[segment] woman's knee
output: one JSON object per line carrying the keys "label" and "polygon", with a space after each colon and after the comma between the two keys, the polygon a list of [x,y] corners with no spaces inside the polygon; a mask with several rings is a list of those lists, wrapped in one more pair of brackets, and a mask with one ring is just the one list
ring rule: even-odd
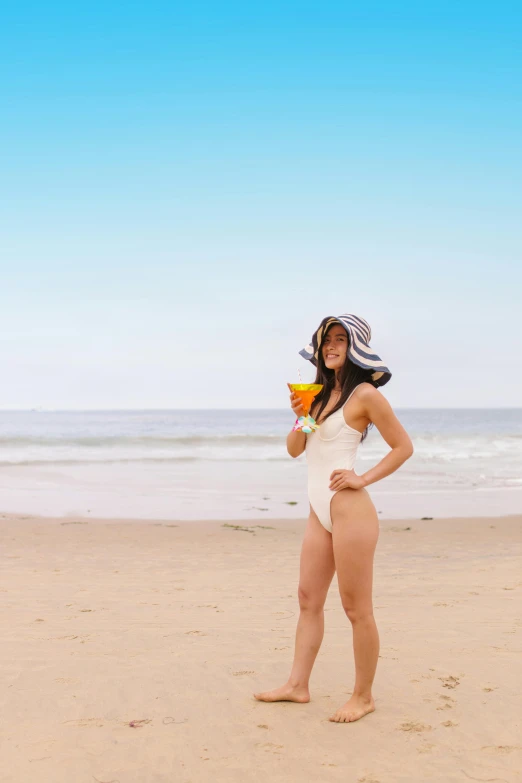
{"label": "woman's knee", "polygon": [[302,611],[305,611],[318,613],[322,611],[324,607],[326,596],[318,593],[319,592],[313,592],[300,584],[298,588],[298,594],[299,606]]}
{"label": "woman's knee", "polygon": [[345,613],[352,624],[367,621],[373,618],[373,607],[371,603],[355,601],[351,596],[341,596],[342,607]]}

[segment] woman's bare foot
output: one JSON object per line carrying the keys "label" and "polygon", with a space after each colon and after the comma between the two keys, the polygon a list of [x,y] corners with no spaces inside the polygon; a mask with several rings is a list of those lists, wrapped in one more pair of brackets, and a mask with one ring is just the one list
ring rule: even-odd
{"label": "woman's bare foot", "polygon": [[291,701],[301,703],[306,703],[310,701],[310,696],[308,687],[304,686],[293,686],[287,683],[280,688],[265,692],[252,694],[258,700],[267,702],[284,701]]}
{"label": "woman's bare foot", "polygon": [[352,722],[361,718],[365,715],[375,710],[375,705],[373,697],[365,697],[352,695],[345,705],[338,710],[329,720],[335,722]]}

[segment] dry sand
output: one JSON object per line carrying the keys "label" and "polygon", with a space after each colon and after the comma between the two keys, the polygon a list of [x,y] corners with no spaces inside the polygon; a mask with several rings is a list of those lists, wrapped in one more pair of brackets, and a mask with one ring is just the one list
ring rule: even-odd
{"label": "dry sand", "polygon": [[218,522],[163,523],[82,519],[39,519],[3,514],[0,518],[2,541],[2,670],[1,747],[2,783],[152,783],[339,781],[357,783],[504,781],[511,783],[522,780],[521,681],[521,517],[383,522],[375,561],[374,602],[382,649],[374,689],[377,711],[352,724],[332,724],[327,718],[348,698],[353,682],[352,630],[341,608],[335,579],[327,601],[325,638],[312,677],[309,705],[257,703],[251,693],[284,683],[290,667],[298,609],[296,597],[300,543],[305,523],[292,521],[252,523],[238,528]]}

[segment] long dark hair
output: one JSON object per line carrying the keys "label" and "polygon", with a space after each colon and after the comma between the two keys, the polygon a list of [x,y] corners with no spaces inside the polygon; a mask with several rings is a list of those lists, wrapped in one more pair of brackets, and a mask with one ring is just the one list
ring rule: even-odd
{"label": "long dark hair", "polygon": [[[340,378],[341,392],[339,399],[326,418],[344,406],[350,394],[356,386],[363,382],[367,382],[375,386],[372,376],[372,370],[362,368],[351,361],[347,352],[345,363],[339,374]],[[318,420],[328,403],[335,384],[335,370],[327,368],[324,362],[321,345],[318,352],[318,360],[315,383],[322,384],[323,388],[314,400],[314,408],[318,404],[318,408],[315,412],[314,418]],[[362,434],[361,442],[365,439],[372,424],[369,424]],[[323,342],[331,327],[336,324],[331,324],[323,337]],[[348,346],[350,338],[347,332]]]}

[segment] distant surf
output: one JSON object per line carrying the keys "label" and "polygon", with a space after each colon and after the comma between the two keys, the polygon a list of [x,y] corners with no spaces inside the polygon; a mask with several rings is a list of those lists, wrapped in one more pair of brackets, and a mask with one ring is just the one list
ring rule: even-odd
{"label": "distant surf", "polygon": [[[37,511],[44,507],[52,514],[98,510],[102,513],[133,516],[137,509],[144,518],[165,514],[170,518],[247,518],[251,512],[260,516],[304,516],[307,512],[305,459],[291,460],[286,451],[286,436],[293,423],[291,411],[197,411],[90,411],[86,412],[0,411],[0,478],[2,494],[0,510]],[[393,497],[393,515],[408,516],[413,512],[412,495],[446,495],[448,508],[468,492],[473,514],[488,506],[483,499],[474,503],[479,490],[494,495],[506,513],[520,509],[513,490],[522,489],[522,409],[478,410],[425,410],[397,410],[415,445],[415,454],[397,473],[368,489],[377,498]],[[361,474],[384,455],[389,448],[374,428],[359,450],[356,471]]]}

